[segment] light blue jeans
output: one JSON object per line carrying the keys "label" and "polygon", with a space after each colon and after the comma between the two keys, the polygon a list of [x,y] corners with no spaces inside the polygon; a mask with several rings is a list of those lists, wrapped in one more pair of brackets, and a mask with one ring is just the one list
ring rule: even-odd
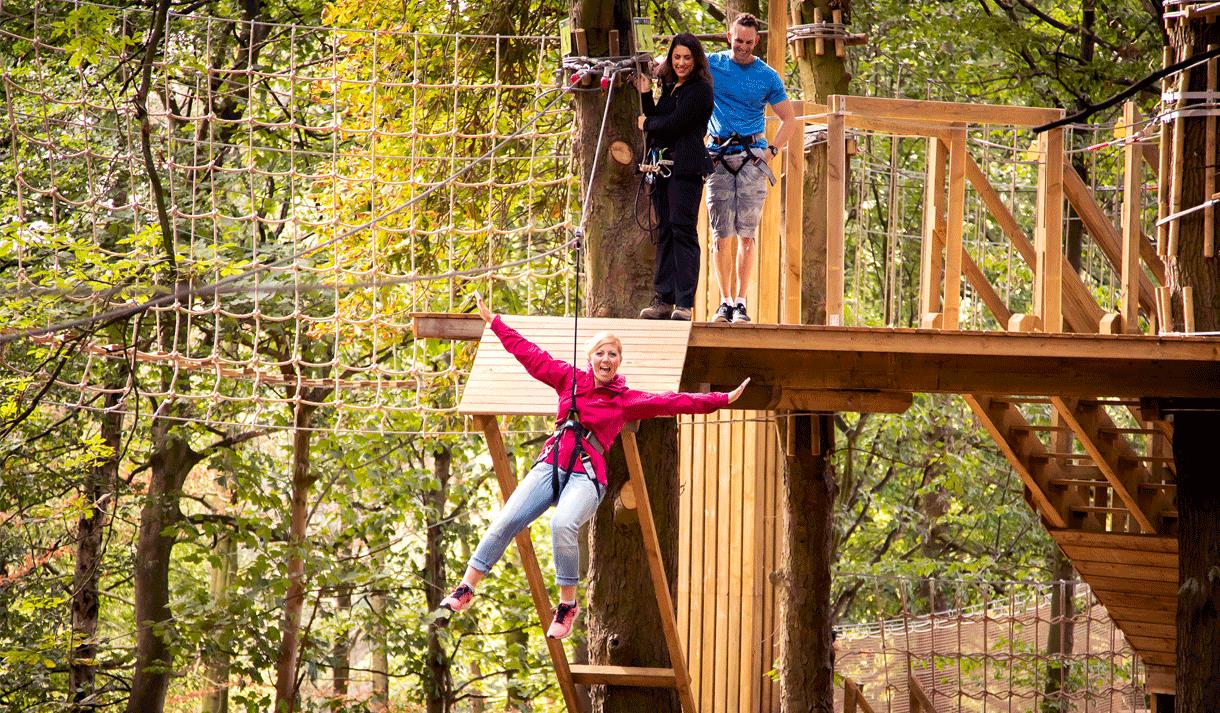
{"label": "light blue jeans", "polygon": [[[560,468],[559,474],[561,489],[559,501],[551,520],[552,539],[557,584],[561,586],[577,585],[579,580],[579,530],[595,513],[605,489],[596,484],[596,476],[578,472],[570,474]],[[527,527],[550,507],[553,494],[551,475],[553,466],[548,461],[535,464],[504,505],[483,537],[468,564],[485,574],[496,564],[515,535]]]}

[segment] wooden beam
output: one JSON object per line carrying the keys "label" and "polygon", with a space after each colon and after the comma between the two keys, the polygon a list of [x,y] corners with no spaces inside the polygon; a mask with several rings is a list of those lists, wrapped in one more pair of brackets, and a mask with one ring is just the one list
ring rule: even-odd
{"label": "wooden beam", "polygon": [[644,476],[643,467],[634,432],[625,430],[620,435],[629,472],[629,483],[633,493],[639,515],[639,523],[655,596],[659,609],[662,631],[670,656],[670,661],[681,707],[688,713],[698,713],[691,691],[689,674],[675,619],[676,610],[671,596]]}
{"label": "wooden beam", "polygon": [[914,675],[908,676],[909,696],[908,706],[910,713],[938,713],[932,702],[924,691]]}
{"label": "wooden beam", "polygon": [[[1204,179],[1204,196],[1215,196],[1217,192],[1216,169],[1217,128],[1216,115],[1212,113],[1205,118]],[[1209,204],[1204,210],[1203,227],[1204,257],[1211,258],[1215,256],[1215,208],[1213,204]],[[1215,92],[1217,88],[1218,60],[1214,57],[1206,62],[1206,87],[1208,92]],[[1208,51],[1215,51],[1217,44],[1208,44]]]}
{"label": "wooden beam", "polygon": [[1137,500],[1139,484],[1151,478],[1146,468],[1137,463],[1125,468],[1119,463],[1120,454],[1127,452],[1134,453],[1122,435],[1103,440],[1101,428],[1114,426],[1102,407],[1077,400],[1053,396],[1052,402],[1060,418],[1068,424],[1123,504],[1139,524],[1143,532],[1151,534],[1158,531],[1150,516]]}
{"label": "wooden beam", "polygon": [[843,97],[830,96],[830,114],[827,121],[827,203],[826,224],[827,238],[826,271],[827,275],[826,294],[826,323],[833,326],[843,324],[844,277],[847,161],[842,109]]}
{"label": "wooden beam", "polygon": [[919,100],[856,96],[843,96],[843,108],[850,113],[865,114],[887,118],[927,122],[981,124],[991,124],[1007,126],[1037,126],[1063,117],[1065,112],[1060,109]]}
{"label": "wooden beam", "polygon": [[944,234],[946,200],[944,185],[946,179],[948,146],[939,139],[928,139],[923,212],[923,239],[921,246],[919,313],[922,326],[924,316],[941,313],[942,245],[938,244],[936,237],[937,233]]}
{"label": "wooden beam", "polygon": [[[1032,270],[1037,265],[1034,245],[1024,233],[1014,217],[976,163],[968,155],[966,165],[966,176],[1003,232]],[[1063,272],[1064,286],[1064,315],[1067,323],[1073,331],[1085,333],[1097,331],[1097,326],[1104,312],[1076,272],[1071,269]]]}
{"label": "wooden beam", "polygon": [[[784,183],[785,196],[784,237],[782,255],[782,306],[780,319],[781,323],[796,324],[802,323],[801,298],[803,239],[803,197],[805,184],[804,121],[798,118],[793,138],[786,149],[786,179]],[[795,112],[804,113],[802,102],[796,102]]]}
{"label": "wooden beam", "polygon": [[675,687],[676,679],[673,669],[665,668],[633,667],[602,665],[575,665],[570,666],[574,682],[581,685],[609,685],[635,687],[653,687],[670,688]]}
{"label": "wooden beam", "polygon": [[1049,488],[1049,481],[1057,475],[1058,465],[1046,458],[1045,449],[1037,438],[1027,437],[1022,438],[1016,431],[1028,423],[1018,409],[1010,403],[1001,402],[987,395],[966,395],[965,400],[1020,477],[1035,509],[1051,527],[1064,528],[1068,526],[1068,505],[1079,498],[1052,495]]}
{"label": "wooden beam", "polygon": [[[1139,333],[1139,294],[1141,271],[1139,259],[1139,245],[1143,238],[1141,226],[1142,163],[1138,153],[1138,143],[1128,142],[1124,148],[1124,172],[1122,218],[1122,245],[1120,263],[1120,308],[1123,330],[1128,333]],[[1123,123],[1132,134],[1135,130],[1137,112],[1134,102],[1125,102],[1123,113]]]}
{"label": "wooden beam", "polygon": [[865,698],[859,686],[853,680],[843,677],[844,691],[844,708],[843,713],[875,713],[874,709]]}
{"label": "wooden beam", "polygon": [[903,413],[912,405],[913,397],[911,393],[871,391],[782,389],[776,409],[820,412]]}
{"label": "wooden beam", "polygon": [[417,338],[431,338],[473,341],[480,341],[485,325],[478,314],[449,313],[412,313],[411,318],[413,332]]}
{"label": "wooden beam", "polygon": [[962,126],[954,128],[948,151],[948,205],[945,236],[945,255],[943,328],[949,330],[959,329],[961,275],[962,271],[965,187],[966,128]]}
{"label": "wooden beam", "polygon": [[1176,557],[1178,550],[1178,540],[1175,536],[1155,535],[1144,535],[1124,533],[1087,532],[1075,530],[1051,530],[1050,534],[1060,546],[1078,546],[1102,549],[1129,550],[1160,553],[1171,553]]}
{"label": "wooden beam", "polygon": [[1145,688],[1149,694],[1168,694],[1172,695],[1176,693],[1176,670],[1174,666],[1170,666],[1151,664],[1145,664]]}
{"label": "wooden beam", "polygon": [[[1124,259],[1123,246],[1124,237],[1097,204],[1085,183],[1070,163],[1065,163],[1063,173],[1065,194],[1080,217],[1085,229],[1093,238],[1114,269],[1121,273]],[[1139,232],[1134,242],[1137,251],[1136,260],[1143,259],[1154,277],[1163,284],[1164,278],[1164,263],[1155,255],[1152,247]],[[1150,312],[1153,306],[1153,284],[1141,270],[1137,270],[1141,306]],[[1135,229],[1139,231],[1139,223],[1137,219]]]}
{"label": "wooden beam", "polygon": [[1036,263],[1035,267],[1034,312],[1040,316],[1045,330],[1051,332],[1063,332],[1062,292],[1063,270],[1062,220],[1063,216],[1063,129],[1055,128],[1040,134],[1038,140],[1039,152],[1037,226],[1035,238]]}
{"label": "wooden beam", "polygon": [[[496,418],[491,416],[475,416],[475,424],[483,430],[499,485],[503,501],[507,501],[515,489],[517,483]],[[550,599],[527,528],[517,534],[515,538],[523,568],[540,623],[548,620],[551,615]],[[569,713],[578,713],[584,709],[575,689],[570,667],[561,640],[544,638],[556,671],[556,675],[565,704]]]}

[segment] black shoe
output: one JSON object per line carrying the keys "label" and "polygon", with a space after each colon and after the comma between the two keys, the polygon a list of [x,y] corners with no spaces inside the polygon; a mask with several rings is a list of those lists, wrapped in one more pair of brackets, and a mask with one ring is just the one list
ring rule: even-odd
{"label": "black shoe", "polygon": [[738,304],[732,307],[732,323],[749,323],[751,320],[747,313],[746,308],[744,304]]}
{"label": "black shoe", "polygon": [[717,310],[716,310],[713,322],[726,323],[733,321],[734,313],[734,306],[722,302]]}
{"label": "black shoe", "polygon": [[643,319],[651,319],[655,320],[662,319],[669,319],[673,311],[673,305],[666,303],[659,297],[654,296],[650,306],[644,309],[639,313],[639,317]]}

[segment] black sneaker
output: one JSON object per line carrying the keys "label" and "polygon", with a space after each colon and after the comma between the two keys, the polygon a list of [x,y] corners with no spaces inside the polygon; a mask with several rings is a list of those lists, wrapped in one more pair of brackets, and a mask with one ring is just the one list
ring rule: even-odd
{"label": "black sneaker", "polygon": [[732,323],[749,323],[751,320],[747,313],[745,305],[739,303],[731,308],[732,310]]}
{"label": "black sneaker", "polygon": [[728,323],[733,321],[734,313],[734,306],[722,302],[717,310],[716,310],[713,322],[724,323]]}

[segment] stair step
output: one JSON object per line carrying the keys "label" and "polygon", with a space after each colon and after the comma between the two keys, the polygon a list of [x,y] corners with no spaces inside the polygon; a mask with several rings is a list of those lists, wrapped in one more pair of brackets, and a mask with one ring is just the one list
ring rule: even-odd
{"label": "stair step", "polygon": [[1074,505],[1069,508],[1073,512],[1081,513],[1106,514],[1128,514],[1129,512],[1126,508],[1118,507],[1091,506]]}
{"label": "stair step", "polygon": [[1107,488],[1111,486],[1108,481],[1103,479],[1088,479],[1066,478],[1055,478],[1049,480],[1049,484],[1053,487],[1080,487]]}
{"label": "stair step", "polygon": [[670,688],[676,687],[677,684],[673,668],[626,667],[622,666],[573,664],[570,668],[573,682],[583,685],[595,685],[602,684],[622,686]]}
{"label": "stair step", "polygon": [[1171,490],[1176,489],[1176,483],[1155,481],[1147,481],[1139,484],[1139,488],[1145,490]]}
{"label": "stair step", "polygon": [[1159,433],[1159,430],[1151,428],[1125,428],[1105,426],[1101,426],[1098,430],[1102,432],[1107,433],[1130,435],[1151,435]]}
{"label": "stair step", "polygon": [[1145,462],[1173,464],[1175,460],[1173,456],[1138,455],[1131,456],[1127,455],[1119,456],[1120,460],[1128,461]]}
{"label": "stair step", "polygon": [[1030,424],[1026,425],[1010,426],[1009,431],[1040,432],[1060,432],[1068,430],[1067,427],[1050,425],[1037,425]]}

